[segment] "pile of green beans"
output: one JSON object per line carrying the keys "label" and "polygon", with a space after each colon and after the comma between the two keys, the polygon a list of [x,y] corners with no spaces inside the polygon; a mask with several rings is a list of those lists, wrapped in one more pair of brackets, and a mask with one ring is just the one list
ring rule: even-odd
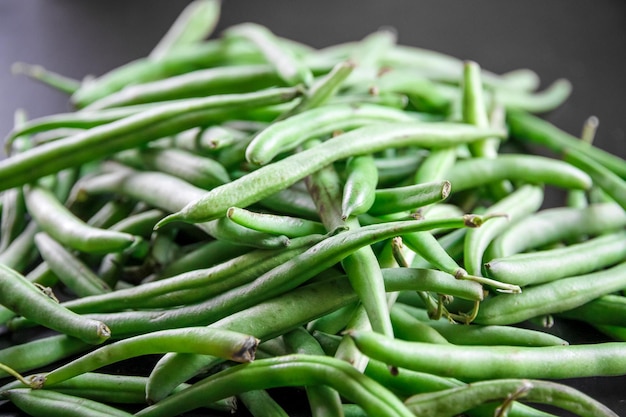
{"label": "pile of green beans", "polygon": [[[0,408],[32,416],[176,416],[194,410],[205,415],[287,416],[297,402],[299,416],[552,416],[543,405],[582,416],[618,416],[612,409],[560,379],[626,376],[626,161],[592,145],[597,120],[590,118],[577,138],[539,117],[566,101],[572,86],[564,79],[538,92],[538,76],[528,69],[499,74],[437,52],[397,44],[395,33],[383,28],[358,41],[316,49],[276,35],[268,28],[245,22],[214,35],[221,9],[219,0],[196,0],[187,7],[149,55],[82,82],[22,63],[17,67],[24,74],[67,93],[74,111],[28,120],[20,109],[4,141],[5,157],[0,164]],[[605,338],[595,343],[570,342],[553,331],[555,323],[594,329]],[[567,195],[560,207],[546,207],[545,195],[558,187]],[[547,148],[553,156],[527,153],[529,143]]]}

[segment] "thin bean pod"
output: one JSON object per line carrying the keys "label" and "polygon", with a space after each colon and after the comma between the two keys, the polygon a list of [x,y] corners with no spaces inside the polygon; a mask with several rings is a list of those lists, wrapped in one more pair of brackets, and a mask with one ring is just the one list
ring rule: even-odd
{"label": "thin bean pod", "polygon": [[555,280],[566,277],[587,273],[607,267],[626,260],[626,232],[622,231],[597,237],[584,242],[574,244],[561,248],[517,254],[506,257],[492,259],[484,265],[487,275],[500,281],[523,286],[532,285]]}
{"label": "thin bean pod", "polygon": [[349,333],[364,354],[393,366],[468,380],[478,380],[502,378],[522,378],[559,379],[590,376],[611,375],[623,375],[626,371],[626,351],[622,342],[610,342],[582,345],[533,347],[491,346],[462,346],[409,342],[391,338],[372,332],[353,331]]}
{"label": "thin bean pod", "polygon": [[609,153],[597,147],[591,147],[574,136],[563,131],[552,124],[526,112],[520,111],[509,111],[507,114],[507,121],[511,136],[520,140],[528,141],[545,146],[555,152],[562,153],[567,149],[573,149],[586,154],[596,161],[609,169],[622,178],[626,178],[626,161],[618,156]]}
{"label": "thin bean pod", "polygon": [[2,396],[6,398],[16,405],[19,409],[35,417],[132,417],[130,413],[95,401],[47,390],[33,390],[26,388],[17,388],[2,392]]}
{"label": "thin bean pod", "polygon": [[617,417],[617,415],[607,407],[578,390],[563,384],[548,381],[524,379],[499,379],[475,382],[461,387],[452,388],[432,393],[418,394],[405,400],[405,405],[416,415],[430,415],[453,416],[490,401],[504,401],[503,407],[513,399],[522,401],[549,405],[572,412],[580,416],[591,417]]}
{"label": "thin bean pod", "polygon": [[237,362],[252,362],[259,341],[254,337],[232,331],[202,327],[194,327],[159,331],[122,340],[102,347],[86,354],[45,374],[31,376],[31,387],[36,388],[44,388],[79,375],[125,359],[153,353],[181,352],[188,353],[197,353],[217,356]]}
{"label": "thin bean pod", "polygon": [[295,88],[281,89],[277,88],[248,94],[220,95],[188,100],[182,103],[166,104],[122,119],[105,125],[96,127],[75,135],[39,146],[0,161],[0,173],[3,180],[0,184],[0,189],[5,189],[26,183],[69,167],[75,166],[107,156],[112,153],[133,147],[210,122],[225,116],[225,112],[234,108],[238,110],[289,101],[296,97],[300,92]]}
{"label": "thin bean pod", "polygon": [[495,296],[482,302],[479,313],[475,321],[480,324],[507,324],[518,323],[539,315],[562,312],[582,305],[598,297],[623,289],[626,285],[626,261],[610,268],[587,274],[570,277],[526,288],[521,294],[510,295],[511,298]]}
{"label": "thin bean pod", "polygon": [[194,0],[182,10],[176,19],[164,35],[150,52],[149,57],[151,59],[157,60],[161,59],[180,47],[189,45],[194,46],[211,35],[217,25],[221,10],[221,3],[217,0]]}
{"label": "thin bean pod", "polygon": [[596,325],[602,325],[626,327],[626,316],[624,313],[626,310],[626,297],[614,294],[607,294],[573,309],[562,312],[559,316],[571,319],[580,320]]}
{"label": "thin bean pod", "polygon": [[90,226],[73,214],[49,191],[39,186],[30,186],[26,191],[26,204],[28,210],[40,228],[56,240],[76,250],[89,253],[103,253],[122,250],[131,246],[136,240],[134,236],[127,233],[106,230]]}
{"label": "thin bean pod", "polygon": [[408,210],[415,211],[419,208],[425,206],[445,200],[449,195],[452,186],[448,180],[429,182],[406,186],[375,190],[373,203],[368,211],[369,214],[376,216],[401,212]]}
{"label": "thin bean pod", "polygon": [[231,220],[242,226],[262,232],[286,236],[290,238],[306,236],[312,234],[325,234],[326,230],[321,223],[305,219],[266,213],[259,213],[235,207],[231,207],[227,212],[227,217]]}
{"label": "thin bean pod", "polygon": [[187,390],[171,395],[154,405],[140,411],[135,415],[143,417],[162,417],[176,415],[181,412],[197,408],[207,401],[214,401],[239,392],[285,386],[325,385],[334,388],[343,396],[360,405],[371,415],[384,416],[412,416],[401,402],[384,387],[360,373],[350,365],[338,359],[314,355],[293,354],[270,359],[260,359],[246,365],[233,367],[197,382]]}
{"label": "thin bean pod", "polygon": [[626,180],[620,177],[612,171],[583,152],[571,149],[567,149],[564,156],[564,160],[579,168],[588,174],[596,185],[606,193],[610,198],[616,202],[626,211]]}
{"label": "thin bean pod", "polygon": [[298,84],[311,85],[313,80],[313,75],[309,68],[297,57],[290,50],[280,43],[279,39],[268,29],[260,25],[253,23],[243,23],[231,27],[226,30],[224,34],[227,40],[242,38],[252,42],[260,51],[266,59],[269,64],[273,65],[280,76],[287,85],[296,85]]}
{"label": "thin bean pod", "polygon": [[50,268],[59,278],[73,293],[79,297],[106,293],[112,291],[109,285],[98,276],[82,261],[45,233],[40,232],[35,237],[35,241],[38,249],[43,259]]}
{"label": "thin bean pod", "polygon": [[345,219],[352,215],[359,215],[369,211],[374,203],[376,188],[378,184],[378,171],[373,156],[369,155],[362,155],[352,157],[347,160],[345,169],[346,173],[346,178],[344,184],[341,204],[342,218]]}
{"label": "thin bean pod", "polygon": [[416,120],[409,113],[379,105],[364,103],[356,104],[329,104],[308,110],[272,124],[255,135],[245,149],[245,157],[247,161],[258,165],[265,165],[271,161],[280,154],[294,149],[303,143],[310,139],[327,136],[336,131],[345,131],[375,123],[384,122],[408,122]]}
{"label": "thin bean pod", "polygon": [[453,143],[471,142],[486,136],[498,136],[498,132],[456,124],[407,124],[397,123],[392,125],[382,124],[361,128],[326,141],[315,147],[290,156],[270,165],[264,166],[238,179],[210,191],[201,198],[189,204],[181,210],[163,219],[158,226],[162,226],[172,221],[202,222],[223,216],[229,207],[235,206],[240,207],[254,203],[294,183],[308,175],[333,162],[354,155],[372,153],[391,147],[416,146],[444,147]]}
{"label": "thin bean pod", "polygon": [[596,235],[618,231],[626,226],[626,213],[617,203],[596,203],[583,208],[558,207],[545,209],[523,219],[514,224],[495,239],[490,249],[491,258],[498,258],[543,247],[550,244],[579,238],[586,235]]}
{"label": "thin bean pod", "polygon": [[589,189],[592,184],[591,178],[583,171],[567,163],[549,158],[535,155],[509,154],[503,154],[495,158],[475,158],[460,160],[450,169],[446,177],[451,182],[453,192],[458,192],[505,179],[522,181],[527,183],[548,184],[569,189]]}
{"label": "thin bean pod", "polygon": [[88,343],[95,344],[101,343],[110,337],[111,333],[108,327],[102,322],[77,315],[61,306],[46,295],[42,291],[20,274],[3,264],[0,264],[0,271],[2,278],[0,282],[0,303],[14,312],[51,329],[76,337]]}

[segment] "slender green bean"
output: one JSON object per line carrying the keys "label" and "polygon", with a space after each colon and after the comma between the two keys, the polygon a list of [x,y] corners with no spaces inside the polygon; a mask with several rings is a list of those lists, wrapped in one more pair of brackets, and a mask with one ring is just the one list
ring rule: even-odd
{"label": "slender green bean", "polygon": [[189,45],[193,46],[201,42],[211,35],[217,25],[221,10],[221,3],[217,0],[194,0],[188,5],[181,12],[165,34],[150,52],[149,57],[151,59],[157,60],[161,59],[180,47]]}
{"label": "slender green bean", "polygon": [[17,388],[2,392],[2,396],[8,399],[23,411],[34,417],[55,417],[60,416],[75,417],[130,417],[132,414],[95,401],[47,390],[33,390],[26,388]]}
{"label": "slender green bean", "polygon": [[235,207],[231,207],[227,212],[227,217],[231,220],[242,226],[262,232],[286,236],[290,238],[306,236],[312,234],[323,234],[327,231],[321,223],[305,219],[266,213],[259,213]]}
{"label": "slender green bean", "polygon": [[610,268],[587,274],[570,277],[526,288],[522,293],[503,297],[495,296],[482,302],[481,306],[475,321],[480,324],[507,324],[518,323],[539,315],[562,312],[582,305],[596,298],[623,289],[626,284],[626,261]]}
{"label": "slender green bean", "polygon": [[558,379],[578,377],[607,375],[622,375],[626,370],[626,351],[622,342],[610,342],[582,345],[533,347],[491,346],[463,346],[409,342],[391,338],[372,332],[353,331],[350,334],[361,351],[373,359],[379,360],[391,365],[409,369],[468,380],[504,378],[525,378]]}
{"label": "slender green bean", "polygon": [[56,240],[76,250],[89,253],[103,253],[122,250],[131,246],[136,240],[134,236],[127,233],[106,230],[90,226],[72,213],[49,191],[39,186],[29,186],[25,193],[27,209],[40,228]]}
{"label": "slender green bean", "polygon": [[626,327],[626,320],[624,312],[626,309],[626,297],[614,294],[607,294],[573,309],[562,312],[558,315],[570,319],[581,320],[596,325],[602,325]]}
{"label": "slender green bean", "polygon": [[597,417],[617,417],[617,415],[607,407],[578,390],[563,384],[547,381],[523,379],[499,379],[475,382],[464,386],[452,388],[436,392],[418,394],[407,399],[404,404],[416,415],[430,415],[453,416],[490,401],[504,401],[502,407],[509,405],[512,400],[551,405],[574,413],[580,416]]}
{"label": "slender green bean", "polygon": [[341,217],[345,219],[352,215],[359,215],[369,211],[374,203],[376,194],[375,194],[378,183],[378,171],[373,156],[369,155],[361,155],[349,158],[346,163],[345,172],[346,178],[344,183],[341,207],[342,212]]}
{"label": "slender green bean", "polygon": [[0,303],[17,314],[49,328],[78,338],[88,343],[95,344],[101,343],[110,337],[111,333],[108,327],[102,322],[77,315],[61,306],[46,295],[36,286],[19,273],[0,263],[0,271],[2,278],[0,282]]}
{"label": "slender green bean", "polygon": [[334,388],[343,396],[360,405],[371,415],[384,416],[411,416],[400,400],[384,387],[359,372],[346,362],[325,356],[293,354],[269,359],[260,359],[246,365],[233,367],[213,375],[198,382],[188,389],[172,395],[154,405],[140,411],[135,415],[145,417],[170,416],[199,407],[207,401],[213,401],[240,392],[258,389],[267,389],[272,387],[289,386],[325,385]]}
{"label": "slender green bean", "polygon": [[426,124],[405,124],[397,123],[392,125],[384,124],[361,128],[329,140],[315,147],[290,156],[270,165],[264,166],[238,179],[210,191],[200,199],[192,202],[178,212],[163,219],[157,226],[159,227],[173,221],[202,222],[223,216],[229,207],[236,206],[240,207],[254,203],[294,183],[308,175],[333,162],[357,154],[373,153],[390,147],[417,146],[444,147],[453,143],[469,142],[488,136],[498,136],[499,132],[462,125],[430,123]]}
{"label": "slender green bean", "polygon": [[431,204],[443,201],[448,197],[451,190],[451,185],[448,180],[429,182],[406,186],[375,190],[373,203],[368,211],[369,214],[376,216],[401,212],[408,210],[415,211],[421,207]]}
{"label": "slender green bean", "polygon": [[500,281],[523,286],[532,285],[555,280],[566,277],[587,273],[607,267],[626,260],[626,232],[622,231],[597,237],[583,242],[566,246],[561,248],[517,254],[506,257],[492,259],[484,265],[487,275]]}
{"label": "slender green bean", "polygon": [[232,331],[202,327],[183,328],[159,331],[122,340],[102,347],[86,354],[45,374],[31,376],[31,386],[38,389],[50,386],[73,377],[125,359],[153,353],[164,353],[176,351],[187,353],[198,353],[208,355],[214,355],[237,362],[252,362],[259,341],[254,337]]}

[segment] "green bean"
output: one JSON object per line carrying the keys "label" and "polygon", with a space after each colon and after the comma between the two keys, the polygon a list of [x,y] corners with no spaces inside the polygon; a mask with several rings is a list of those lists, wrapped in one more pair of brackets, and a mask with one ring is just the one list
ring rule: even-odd
{"label": "green bean", "polygon": [[569,189],[589,189],[593,183],[587,174],[571,165],[563,162],[545,157],[533,155],[505,154],[494,158],[473,158],[459,161],[451,168],[446,177],[452,184],[452,191],[457,192],[473,188],[486,184],[505,179],[522,181],[530,183],[548,184]]}
{"label": "green bean", "polygon": [[342,85],[345,80],[353,72],[354,64],[352,61],[337,63],[330,72],[324,76],[314,81],[301,100],[297,105],[287,112],[282,115],[278,120],[282,120],[312,108],[318,107],[324,104],[333,98]]}
{"label": "green bean", "polygon": [[401,212],[408,210],[414,211],[421,207],[445,200],[449,195],[451,188],[450,181],[444,180],[406,186],[375,190],[374,195],[374,201],[368,212],[370,214],[376,216]]}
{"label": "green bean", "polygon": [[89,253],[102,253],[126,249],[136,242],[135,237],[129,234],[91,227],[77,217],[62,205],[51,192],[39,186],[29,186],[25,194],[27,209],[40,228],[56,240],[76,250]]}
{"label": "green bean", "polygon": [[69,94],[73,94],[80,86],[80,82],[65,76],[58,74],[39,65],[32,65],[22,62],[15,62],[11,67],[11,72],[14,74],[18,74],[25,75],[32,79],[39,81],[62,92]]}
{"label": "green bean", "polygon": [[564,160],[579,168],[588,174],[592,178],[593,182],[613,200],[619,204],[626,211],[626,180],[622,178],[585,153],[574,149],[569,149],[565,151]]}
{"label": "green bean", "polygon": [[148,58],[139,58],[112,70],[87,83],[83,83],[79,89],[72,95],[71,100],[76,107],[81,108],[96,100],[109,95],[128,85],[139,84],[185,73],[197,69],[206,68],[230,61],[233,56],[237,56],[240,61],[259,62],[258,53],[254,52],[250,53],[250,48],[240,43],[236,45],[231,44],[227,45],[222,39],[208,41],[189,47],[182,47],[172,51],[167,55],[156,61]]}
{"label": "green bean", "polygon": [[171,51],[187,45],[194,46],[212,34],[218,22],[221,10],[221,3],[217,0],[194,0],[188,5],[181,12],[165,34],[159,41],[149,54],[149,59],[159,60],[171,53]]}
{"label": "green bean", "polygon": [[245,227],[262,232],[286,236],[290,238],[306,236],[312,234],[323,234],[327,231],[321,223],[305,219],[266,213],[260,213],[234,207],[231,207],[227,213],[227,217],[238,224]]}
{"label": "green bean", "polygon": [[[302,286],[246,309],[241,309],[209,326],[222,328],[251,334],[262,340],[270,339],[327,314],[343,306],[353,304],[357,301],[357,297],[348,280],[343,276],[328,280]],[[147,396],[154,401],[158,401],[166,396],[177,385],[196,375],[201,370],[214,362],[214,358],[198,355],[180,355],[174,354],[165,356],[152,373]],[[406,290],[414,290],[420,288],[420,280],[413,275],[391,273],[386,279],[385,288],[387,292]],[[137,323],[144,323],[146,318],[144,314],[143,320]]]}
{"label": "green bean", "polygon": [[261,389],[259,390],[255,390],[239,393],[237,397],[245,407],[252,417],[259,417],[271,415],[278,417],[288,417],[287,413],[269,394],[266,390]]}
{"label": "green bean", "polygon": [[539,144],[559,153],[563,153],[567,149],[573,149],[585,154],[612,171],[622,178],[626,178],[626,161],[618,156],[609,153],[601,149],[582,142],[577,138],[561,130],[550,123],[528,113],[521,111],[510,111],[506,114],[511,137]]}
{"label": "green bean", "polygon": [[299,240],[294,240],[293,245],[285,249],[271,250],[258,250],[246,253],[209,268],[189,270],[172,277],[126,289],[118,290],[112,293],[99,296],[86,297],[66,302],[62,305],[71,310],[82,314],[92,312],[122,311],[131,308],[144,308],[170,306],[202,300],[251,281],[261,274],[282,263],[294,256],[303,252],[315,242],[319,240],[319,237],[310,236]]}
{"label": "green bean", "polygon": [[90,226],[100,228],[108,228],[130,215],[134,205],[133,203],[119,199],[113,199],[104,203],[101,208],[92,215],[86,222]]}
{"label": "green bean", "polygon": [[314,221],[319,221],[319,217],[317,210],[313,201],[308,193],[304,191],[289,187],[275,193],[259,201],[259,205],[272,211],[302,218]]}
{"label": "green bean", "polygon": [[286,119],[275,122],[255,135],[245,151],[246,161],[260,165],[264,165],[270,162],[278,155],[295,148],[309,139],[326,136],[336,131],[344,131],[379,122],[407,122],[416,120],[409,113],[375,104],[363,103],[356,104],[329,104],[302,112]]}
{"label": "green bean", "polygon": [[614,294],[608,294],[588,302],[575,308],[560,313],[559,316],[570,319],[581,320],[596,325],[602,325],[626,327],[626,321],[624,313],[626,309],[626,297]]}
{"label": "green bean", "polygon": [[133,149],[123,151],[115,155],[114,159],[138,169],[144,169],[164,172],[183,179],[191,184],[201,188],[209,189],[230,181],[229,175],[225,168],[214,159],[193,154],[183,150],[172,148],[159,148],[151,147],[143,150]]}
{"label": "green bean", "polygon": [[407,399],[404,404],[416,415],[430,415],[453,416],[487,402],[493,401],[504,400],[502,407],[508,406],[512,400],[519,400],[527,402],[545,404],[569,411],[581,416],[609,416],[614,417],[618,416],[607,407],[578,390],[563,384],[547,381],[523,379],[499,379],[476,382],[463,386],[430,393],[417,394]]}
{"label": "green bean", "polygon": [[617,203],[596,203],[584,208],[557,207],[542,210],[517,222],[495,239],[490,250],[491,258],[499,258],[541,247],[557,242],[575,239],[587,235],[596,235],[618,231],[626,225],[626,213]]}
{"label": "green bean", "polygon": [[[467,280],[460,280],[448,273],[432,269],[412,268],[407,267],[403,268],[383,268],[382,271],[386,280],[392,279],[406,282],[406,289],[411,289],[435,292],[474,301],[479,301],[483,299],[483,293],[482,286],[475,282]],[[405,289],[401,287],[399,281],[395,286]]]}
{"label": "green bean", "polygon": [[449,97],[441,92],[434,82],[422,76],[416,76],[414,71],[400,68],[396,68],[385,72],[381,75],[376,84],[376,88],[383,93],[401,93],[407,95],[412,105],[419,111],[424,111],[430,113],[447,115],[450,111],[451,102]]}
{"label": "green bean", "polygon": [[8,247],[0,253],[0,263],[19,272],[25,272],[30,264],[36,260],[37,254],[36,248],[34,242],[34,236],[40,230],[36,222],[30,221],[23,230],[11,243]]}
{"label": "green bean", "polygon": [[[457,379],[443,377],[429,373],[424,372],[414,371],[404,368],[399,369],[397,374],[393,374],[389,371],[389,367],[383,363],[379,361],[371,359],[365,373],[394,392],[401,397],[407,398],[416,394],[421,393],[435,392],[466,385]],[[533,409],[518,402],[513,402],[508,415],[512,417],[555,417],[554,415]],[[471,410],[467,410],[466,414],[472,417],[492,417],[496,408],[501,404],[498,403],[478,406]]]}
{"label": "green bean", "polygon": [[[19,372],[25,372],[34,370],[54,363],[86,351],[90,349],[91,345],[76,338],[65,335],[54,335],[45,337],[8,347],[0,350],[0,362],[8,365],[13,369]],[[9,375],[0,370],[0,377],[4,378]]]}
{"label": "green bean", "polygon": [[250,252],[253,248],[219,240],[214,240],[204,243],[190,251],[185,253],[158,271],[148,280],[144,280],[144,282],[149,282],[162,280],[188,271],[200,269],[208,268]]}
{"label": "green bean", "polygon": [[2,275],[0,282],[0,303],[14,312],[51,329],[79,338],[87,343],[96,344],[104,342],[111,334],[109,329],[103,322],[82,317],[66,309],[51,299],[37,288],[34,284],[25,279],[25,277],[3,264],[0,264],[0,271]]}
{"label": "green bean", "polygon": [[361,351],[372,358],[398,367],[468,380],[504,378],[526,378],[559,379],[577,377],[624,374],[626,366],[626,351],[623,343],[615,342],[581,345],[534,347],[489,346],[462,346],[409,342],[391,338],[372,332],[355,331],[350,334]]}
{"label": "green bean", "polygon": [[24,228],[26,223],[25,218],[25,206],[22,188],[14,188],[4,191],[1,196],[2,202],[2,208],[0,228],[0,251],[4,251],[9,245],[20,233]]}
{"label": "green bean", "polygon": [[398,307],[397,303],[391,307],[390,311],[392,324],[394,329],[394,333],[397,338],[402,340],[415,341],[437,344],[446,344],[450,342],[435,329],[414,317],[403,309]]}
{"label": "green bean", "polygon": [[[375,330],[391,335],[392,331],[391,323],[388,317],[388,309],[382,274],[377,258],[371,247],[366,245],[357,249],[341,259],[341,265],[345,271],[351,284],[362,303],[366,315],[364,321]],[[330,231],[346,226],[358,231],[360,225],[357,218],[351,217],[344,221],[342,210],[342,190],[340,178],[334,168],[330,165],[309,176],[306,183],[320,215],[323,224]],[[313,149],[319,145],[319,141],[310,141],[305,144],[305,149]]]}
{"label": "green bean", "polygon": [[538,210],[543,202],[544,194],[543,188],[539,186],[530,185],[526,185],[519,188],[513,193],[491,206],[485,213],[487,216],[492,215],[505,214],[508,218],[498,218],[490,220],[481,231],[480,233],[470,231],[466,234],[464,244],[464,266],[468,273],[474,275],[483,276],[482,268],[484,255],[488,246],[502,231],[506,229],[508,221],[515,221]]}
{"label": "green bean", "polygon": [[32,416],[49,417],[63,416],[72,417],[103,417],[107,416],[116,417],[130,417],[132,414],[95,401],[47,390],[33,390],[26,388],[17,388],[2,392],[2,396],[14,403],[18,408]]}
{"label": "green bean", "polygon": [[86,354],[45,374],[31,376],[31,387],[36,388],[48,387],[77,375],[97,369],[110,364],[134,357],[154,353],[164,353],[176,351],[187,353],[198,353],[208,355],[214,355],[237,362],[249,362],[254,360],[254,354],[259,341],[254,337],[231,331],[201,327],[184,328],[159,331],[122,340],[102,347]]}
{"label": "green bean", "polygon": [[91,270],[86,264],[45,233],[41,232],[35,235],[35,241],[40,254],[52,271],[56,274],[66,287],[79,297],[106,293],[112,291],[108,284],[95,274]]}
{"label": "green bean", "polygon": [[313,80],[313,74],[304,64],[290,49],[285,47],[273,33],[268,29],[260,25],[253,23],[242,23],[228,28],[223,34],[227,40],[231,41],[234,39],[245,39],[254,44],[265,58],[269,64],[273,66],[283,81],[288,85],[296,85],[298,84],[311,85]]}
{"label": "green bean", "polygon": [[240,111],[247,108],[289,101],[299,94],[299,90],[294,88],[282,89],[276,88],[247,94],[219,95],[196,99],[189,99],[182,103],[166,104],[139,113],[105,125],[96,127],[69,137],[45,144],[0,161],[0,173],[3,179],[0,189],[5,189],[28,182],[68,167],[75,166],[107,156],[112,153],[137,146],[215,120],[215,110],[224,115],[227,111],[236,108]]}
{"label": "green bean", "polygon": [[282,83],[272,67],[267,65],[236,65],[198,70],[161,80],[135,85],[128,86],[116,93],[107,96],[92,103],[85,107],[83,111],[97,111],[132,105],[161,102],[220,94],[242,93],[271,87]]}
{"label": "green bean", "polygon": [[413,153],[409,153],[405,155],[389,157],[375,157],[374,162],[378,171],[378,184],[382,187],[389,187],[409,179],[413,176],[424,159],[424,153],[418,152]]}
{"label": "green bean", "polygon": [[396,123],[392,125],[382,124],[361,128],[329,140],[315,147],[290,156],[275,163],[260,168],[238,179],[210,191],[201,198],[189,204],[180,211],[165,218],[160,222],[159,227],[176,220],[191,222],[201,222],[221,217],[230,206],[244,206],[258,201],[296,182],[304,177],[333,162],[357,154],[373,153],[387,148],[414,145],[437,147],[466,141],[470,142],[486,136],[498,136],[498,132],[494,132],[456,124],[408,124]]}
{"label": "green bean", "polygon": [[343,396],[360,405],[371,415],[384,416],[410,416],[403,404],[385,388],[357,371],[350,365],[337,359],[314,355],[295,354],[269,359],[260,359],[244,366],[236,366],[199,381],[187,390],[174,394],[154,405],[140,411],[135,415],[145,417],[168,416],[199,407],[206,401],[212,401],[239,392],[283,386],[327,385],[335,389]]}
{"label": "green bean", "polygon": [[626,261],[610,268],[587,274],[570,277],[529,287],[520,294],[513,295],[507,300],[503,297],[495,296],[482,302],[480,310],[476,319],[476,323],[483,324],[508,324],[517,323],[538,315],[562,312],[582,305],[596,298],[619,290],[624,288],[626,279]]}
{"label": "green bean", "polygon": [[404,310],[414,317],[426,323],[438,332],[450,342],[459,345],[498,345],[521,346],[541,346],[568,345],[567,341],[554,335],[540,331],[510,326],[486,325],[471,324],[467,325],[455,324],[444,318],[437,320],[430,318],[426,310],[412,307],[402,303],[397,303],[398,308]]}
{"label": "green bean", "polygon": [[485,264],[487,275],[501,281],[523,286],[537,284],[575,275],[579,275],[601,269],[615,264],[626,259],[626,232],[623,231],[604,235],[583,242],[566,246],[566,247],[513,255],[506,257],[493,259]]}
{"label": "green bean", "polygon": [[346,219],[352,215],[359,215],[368,211],[374,203],[376,189],[378,181],[378,171],[373,156],[369,155],[362,155],[352,157],[347,160],[345,169],[346,173],[346,177],[344,185],[341,206],[341,218]]}

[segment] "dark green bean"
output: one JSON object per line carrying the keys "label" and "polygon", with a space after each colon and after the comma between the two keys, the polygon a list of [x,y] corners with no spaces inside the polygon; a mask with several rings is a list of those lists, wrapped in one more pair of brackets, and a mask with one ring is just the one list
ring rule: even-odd
{"label": "dark green bean", "polygon": [[376,189],[378,182],[378,171],[373,156],[369,155],[362,155],[349,158],[346,163],[345,172],[346,178],[344,183],[341,206],[342,210],[341,218],[346,219],[352,215],[359,215],[369,211],[374,203]]}
{"label": "dark green bean", "polygon": [[367,213],[376,216],[401,212],[409,210],[413,212],[424,206],[445,200],[449,195],[451,188],[451,184],[447,180],[439,181],[429,182],[406,186],[375,190],[374,195],[374,201]]}
{"label": "dark green bean", "polygon": [[614,294],[608,294],[593,300],[573,309],[562,312],[559,316],[571,319],[580,320],[596,325],[602,325],[626,327],[626,297]]}

